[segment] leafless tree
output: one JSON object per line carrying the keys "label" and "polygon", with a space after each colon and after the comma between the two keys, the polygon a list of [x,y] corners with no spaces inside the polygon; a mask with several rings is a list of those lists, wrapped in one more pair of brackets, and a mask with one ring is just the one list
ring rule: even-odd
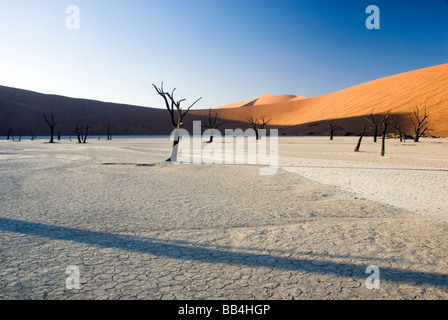
{"label": "leafless tree", "polygon": [[108,123],[105,128],[106,130],[107,140],[112,140],[112,127],[110,123]]}
{"label": "leafless tree", "polygon": [[59,142],[61,139],[61,134],[62,134],[60,130],[59,130],[57,134],[57,138]]}
{"label": "leafless tree", "polygon": [[[181,103],[187,99],[175,100],[174,95],[175,87],[170,94],[170,92],[164,91],[162,82],[160,88],[153,84],[153,86],[156,91],[164,100],[167,111],[169,112],[171,124],[174,130],[182,129],[184,119],[190,110],[202,97],[198,99],[193,103],[185,110],[182,109]],[[177,157],[177,146],[179,142],[179,137],[174,139],[172,148],[171,157],[166,160],[167,161],[175,160],[173,156]]]}
{"label": "leafless tree", "polygon": [[85,128],[85,133],[83,138],[83,142],[85,145],[86,141],[88,135],[88,131],[89,127],[87,123],[86,125]]}
{"label": "leafless tree", "polygon": [[257,118],[253,118],[253,116],[249,116],[247,119],[252,128],[255,132],[256,138],[256,140],[259,140],[259,136],[258,132],[259,126],[259,120]]}
{"label": "leafless tree", "polygon": [[12,129],[10,127],[7,132],[7,140],[11,140],[10,139],[12,133]]}
{"label": "leafless tree", "polygon": [[381,156],[384,156],[385,154],[385,142],[387,129],[390,123],[389,122],[390,119],[389,119],[391,111],[392,110],[388,110],[386,114],[382,117],[383,129],[382,136],[382,143]]}
{"label": "leafless tree", "polygon": [[354,152],[359,152],[359,151],[363,137],[364,137],[367,127],[367,123],[364,127],[362,132],[360,136],[356,147],[355,146]]}
{"label": "leafless tree", "polygon": [[375,144],[377,142],[378,130],[378,123],[380,119],[380,117],[374,115],[374,108],[373,108],[368,118],[366,118],[371,124],[373,131],[374,140]]}
{"label": "leafless tree", "polygon": [[392,117],[392,122],[391,124],[397,134],[398,134],[400,142],[403,142],[406,135],[406,134],[398,118],[396,117]]}
{"label": "leafless tree", "polygon": [[255,132],[256,137],[256,141],[260,139],[260,130],[266,129],[268,124],[271,122],[271,119],[266,119],[266,117],[267,116],[264,115],[260,116],[260,120],[257,118],[252,117],[254,116],[249,116],[247,119],[252,128]]}
{"label": "leafless tree", "polygon": [[429,114],[428,116],[427,111],[426,107],[425,107],[423,116],[420,114],[420,110],[417,106],[414,110],[413,114],[413,118],[411,117],[410,119],[413,125],[414,141],[415,142],[419,142],[420,137],[425,136],[429,134],[429,131],[434,131],[428,127],[428,120]]}
{"label": "leafless tree", "polygon": [[74,133],[76,134],[78,141],[78,143],[82,143],[82,138],[81,138],[83,134],[83,130],[82,127],[79,127],[78,123],[75,128]]}
{"label": "leafless tree", "polygon": [[330,121],[329,121],[327,125],[329,126],[330,130],[330,140],[333,140],[334,139],[334,135],[336,130],[342,129],[342,128],[337,126],[335,121],[334,119]]}
{"label": "leafless tree", "polygon": [[51,137],[49,143],[54,143],[54,131],[55,127],[58,123],[58,122],[54,120],[54,116],[55,115],[51,114],[51,121],[47,119],[46,115],[44,113],[43,115],[44,119],[50,129],[51,135]]}
{"label": "leafless tree", "polygon": [[213,141],[213,137],[215,129],[216,130],[222,125],[226,123],[227,122],[224,122],[218,123],[218,114],[216,110],[214,117],[212,114],[212,111],[210,107],[208,115],[207,116],[205,124],[202,125],[202,127],[206,128],[211,130],[210,138],[208,142],[208,143],[212,143]]}

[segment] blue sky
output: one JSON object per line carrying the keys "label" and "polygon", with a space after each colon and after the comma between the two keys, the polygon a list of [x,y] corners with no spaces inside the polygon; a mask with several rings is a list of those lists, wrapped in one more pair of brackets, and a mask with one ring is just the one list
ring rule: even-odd
{"label": "blue sky", "polygon": [[[313,97],[329,93],[382,77],[448,62],[448,0],[415,1],[393,0],[298,0],[294,1],[234,0],[69,0],[0,0],[0,84],[34,91],[152,107],[164,107],[151,85],[164,81],[166,90],[176,87],[177,98],[187,98],[187,103],[203,97],[196,108],[209,108],[266,94],[292,94]],[[368,5],[377,5],[380,10],[380,30],[368,30],[364,24],[368,16],[365,12]],[[74,4],[80,9],[80,30],[66,29],[66,7]]]}

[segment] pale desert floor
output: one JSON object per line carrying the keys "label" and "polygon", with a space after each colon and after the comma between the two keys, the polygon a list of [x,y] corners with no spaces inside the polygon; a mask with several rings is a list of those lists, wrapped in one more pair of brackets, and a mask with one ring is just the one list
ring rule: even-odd
{"label": "pale desert floor", "polygon": [[[379,157],[380,143],[374,144],[371,137],[366,137],[359,153],[353,153],[357,137],[337,137],[332,143],[325,137],[280,137],[280,167],[275,175],[260,176],[258,165],[175,165],[164,161],[171,150],[169,139],[118,139],[110,141],[91,139],[87,145],[66,141],[51,145],[41,140],[16,142],[0,141],[0,299],[448,299],[448,139],[428,139],[418,144],[388,140],[386,158]],[[78,266],[80,273],[80,289],[66,289],[67,266]],[[366,267],[374,265],[380,269],[380,290],[368,289]]]}

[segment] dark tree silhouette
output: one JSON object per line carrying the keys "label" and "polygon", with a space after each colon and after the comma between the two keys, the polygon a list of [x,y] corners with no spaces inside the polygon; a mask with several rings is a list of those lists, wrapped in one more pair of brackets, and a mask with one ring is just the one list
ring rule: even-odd
{"label": "dark tree silhouette", "polygon": [[378,124],[380,117],[374,115],[374,109],[373,107],[371,114],[370,112],[369,118],[366,118],[371,124],[373,131],[374,142],[376,143],[377,142],[378,130]]}
{"label": "dark tree silhouette", "polygon": [[12,133],[12,129],[10,127],[7,132],[7,140],[11,140],[10,139]]}
{"label": "dark tree silhouette", "polygon": [[367,123],[364,127],[362,132],[360,136],[356,147],[355,146],[354,152],[359,152],[359,151],[363,137],[364,137],[367,127]]}
{"label": "dark tree silhouette", "polygon": [[271,121],[271,119],[267,120],[264,114],[263,116],[260,116],[260,120],[257,118],[252,117],[254,116],[249,116],[247,119],[252,128],[255,132],[256,136],[256,140],[258,140],[260,139],[259,130],[262,130],[267,128],[267,126]]}
{"label": "dark tree silhouette", "polygon": [[342,129],[342,128],[337,126],[334,119],[330,121],[327,125],[329,126],[330,130],[330,140],[333,140],[334,139],[334,135],[336,130]]}
{"label": "dark tree silhouette", "polygon": [[83,131],[82,127],[79,127],[78,123],[75,128],[74,133],[76,134],[78,141],[78,143],[82,143],[82,137],[81,139],[83,132]]}
{"label": "dark tree silhouette", "polygon": [[259,125],[259,120],[257,118],[253,118],[253,116],[249,116],[247,119],[252,128],[255,132],[256,138],[256,140],[259,140],[259,135],[258,131],[260,124]]}
{"label": "dark tree silhouette", "polygon": [[57,134],[57,138],[59,142],[61,139],[61,134],[62,134],[60,130],[59,130]]}
{"label": "dark tree silhouette", "polygon": [[85,133],[83,139],[83,143],[86,143],[86,138],[87,140],[89,126],[86,124],[85,129]]}
{"label": "dark tree silhouette", "polygon": [[392,120],[391,124],[394,129],[396,133],[397,134],[398,134],[400,142],[403,142],[406,135],[406,134],[398,118],[396,117],[392,117],[391,121]]}
{"label": "dark tree silhouette", "polygon": [[54,131],[55,127],[58,123],[58,122],[54,120],[54,116],[55,115],[51,114],[51,121],[47,119],[46,115],[44,113],[43,115],[44,119],[50,129],[50,135],[51,137],[49,143],[54,143]]}
{"label": "dark tree silhouette", "polygon": [[108,123],[105,128],[106,130],[107,140],[112,140],[112,127],[110,123]]}
{"label": "dark tree silhouette", "polygon": [[385,155],[385,145],[386,135],[387,129],[389,125],[389,119],[391,111],[392,110],[388,110],[386,114],[382,117],[383,128],[382,137],[381,135],[382,141],[381,157]]}
{"label": "dark tree silhouette", "polygon": [[208,143],[212,143],[213,141],[213,137],[215,129],[216,130],[222,125],[226,123],[227,122],[224,122],[218,123],[218,114],[216,110],[214,117],[212,114],[212,111],[210,107],[205,123],[201,126],[203,127],[211,130],[210,138],[208,142]]}
{"label": "dark tree silhouette", "polygon": [[[159,95],[163,98],[167,111],[169,112],[171,124],[174,130],[178,130],[182,128],[184,119],[190,110],[202,97],[198,99],[193,103],[184,111],[181,106],[181,103],[187,99],[175,100],[174,97],[174,92],[176,88],[173,89],[171,93],[164,91],[162,82],[160,88],[153,84],[153,86],[157,93]],[[179,137],[174,139],[172,149],[171,156],[165,161],[169,161],[176,160],[172,157],[177,157],[177,146],[179,142]]]}
{"label": "dark tree silhouette", "polygon": [[423,115],[420,114],[420,110],[417,106],[414,110],[413,115],[413,119],[411,116],[411,121],[413,126],[414,140],[414,142],[419,142],[419,139],[423,136],[429,135],[429,131],[434,131],[428,127],[428,120],[427,120],[429,116],[427,112],[426,106]]}

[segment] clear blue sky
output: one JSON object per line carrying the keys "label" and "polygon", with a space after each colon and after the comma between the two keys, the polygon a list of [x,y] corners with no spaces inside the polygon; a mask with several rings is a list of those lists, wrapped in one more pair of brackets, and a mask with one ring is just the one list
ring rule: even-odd
{"label": "clear blue sky", "polygon": [[[313,97],[329,93],[381,77],[448,62],[448,0],[413,1],[409,0],[292,0],[155,0],[0,0],[0,85],[68,96],[155,107],[164,107],[161,98],[156,95],[152,85],[164,81],[166,90],[177,86],[177,98],[187,98],[186,104],[202,96],[197,108],[207,108],[256,97],[263,94],[292,94]],[[380,8],[380,30],[368,30],[365,25],[367,6],[374,4]],[[75,4],[80,10],[80,30],[66,29],[66,8]]]}

